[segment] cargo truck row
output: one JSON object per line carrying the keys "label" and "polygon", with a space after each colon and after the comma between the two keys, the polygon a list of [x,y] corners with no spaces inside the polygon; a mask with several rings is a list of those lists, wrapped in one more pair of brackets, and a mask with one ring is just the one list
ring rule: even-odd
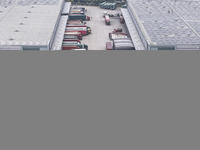
{"label": "cargo truck row", "polygon": [[68,22],[67,20],[64,36],[62,46],[62,50],[88,50],[88,45],[80,43],[83,38],[83,36],[85,36],[89,34],[91,34],[91,28],[87,26],[84,22],[85,21],[89,21],[90,19],[90,17],[85,15],[86,9],[83,7],[75,7],[77,8],[72,8],[71,7],[70,12],[68,15]]}
{"label": "cargo truck row", "polygon": [[114,29],[114,31],[110,33],[109,32],[109,37],[111,41],[112,39],[112,42],[106,42],[106,49],[109,50],[135,50],[135,49],[134,45],[132,41],[128,36],[126,33],[123,33],[121,28],[117,28],[119,29]]}

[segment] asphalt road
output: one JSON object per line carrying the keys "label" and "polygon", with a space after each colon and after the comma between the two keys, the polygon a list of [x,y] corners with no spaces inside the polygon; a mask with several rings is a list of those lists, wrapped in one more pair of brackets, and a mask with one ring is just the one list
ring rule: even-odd
{"label": "asphalt road", "polygon": [[106,25],[105,22],[103,15],[103,12],[106,11],[111,14],[120,13],[121,13],[120,8],[114,9],[116,10],[103,9],[99,7],[95,6],[82,6],[80,7],[85,7],[87,10],[86,15],[92,17],[91,21],[87,21],[86,25],[87,24],[90,28],[91,26],[92,33],[89,35],[83,37],[82,44],[87,44],[88,46],[88,50],[106,50],[106,43],[107,41],[111,41],[108,36],[109,32],[111,32],[116,28],[122,28],[123,32],[127,33],[127,29],[125,24],[121,24],[119,20],[120,19],[112,18],[110,19],[111,25]]}

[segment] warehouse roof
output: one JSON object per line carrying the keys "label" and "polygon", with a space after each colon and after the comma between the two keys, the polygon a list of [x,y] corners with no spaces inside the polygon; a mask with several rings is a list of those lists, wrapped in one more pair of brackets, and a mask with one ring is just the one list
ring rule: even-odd
{"label": "warehouse roof", "polygon": [[57,30],[55,38],[53,43],[52,50],[62,50],[62,44],[64,36],[64,32],[65,32],[66,25],[68,18],[68,16],[66,15],[62,16],[61,17],[60,22]]}
{"label": "warehouse roof", "polygon": [[145,50],[145,49],[140,38],[138,34],[135,26],[130,16],[130,14],[129,14],[127,9],[123,8],[121,8],[121,11],[125,20],[126,24],[130,34],[130,36],[134,44],[136,50]]}
{"label": "warehouse roof", "polygon": [[38,46],[46,46],[48,47],[50,43],[51,43],[55,33],[57,23],[59,20],[62,9],[63,8],[64,0],[4,0],[6,1],[1,1],[0,6],[0,46],[9,46],[28,45],[33,46],[31,45]]}
{"label": "warehouse roof", "polygon": [[200,44],[200,27],[199,29],[200,23],[200,0],[150,0],[146,1],[136,0],[131,0],[128,5],[132,11],[136,15],[137,15],[139,19],[139,23],[140,27],[145,29],[146,35],[150,40],[149,42],[154,45],[185,45],[189,47],[188,45],[192,45],[198,49]]}
{"label": "warehouse roof", "polygon": [[68,18],[68,17],[67,13],[68,15],[70,10],[71,4],[71,2],[65,2],[64,9],[63,7],[62,15],[60,19],[60,20],[56,33],[55,37],[51,50],[62,50],[62,44],[64,36],[64,34]]}

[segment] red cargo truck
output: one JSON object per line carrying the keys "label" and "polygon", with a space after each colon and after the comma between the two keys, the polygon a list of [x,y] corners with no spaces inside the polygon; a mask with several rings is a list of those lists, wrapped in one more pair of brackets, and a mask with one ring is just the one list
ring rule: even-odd
{"label": "red cargo truck", "polygon": [[75,45],[63,45],[62,48],[62,50],[66,50],[79,49],[79,47]]}
{"label": "red cargo truck", "polygon": [[108,15],[105,15],[105,23],[106,25],[110,25],[110,19]]}
{"label": "red cargo truck", "polygon": [[63,39],[63,41],[76,41],[80,43],[82,42],[78,39]]}
{"label": "red cargo truck", "polygon": [[80,20],[70,20],[66,23],[69,24],[81,24],[84,23]]}
{"label": "red cargo truck", "polygon": [[79,32],[83,35],[87,35],[91,33],[91,28],[89,27],[67,27],[65,30],[65,31],[70,32]]}
{"label": "red cargo truck", "polygon": [[63,34],[66,36],[78,36],[76,37],[80,40],[82,40],[82,34],[80,32],[72,31],[67,31]]}
{"label": "red cargo truck", "polygon": [[67,24],[66,27],[88,27],[84,24]]}

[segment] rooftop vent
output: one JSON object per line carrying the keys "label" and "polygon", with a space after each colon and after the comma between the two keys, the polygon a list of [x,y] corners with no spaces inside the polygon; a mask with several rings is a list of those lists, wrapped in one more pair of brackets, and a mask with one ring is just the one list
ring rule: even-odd
{"label": "rooftop vent", "polygon": [[28,13],[31,13],[29,10]]}
{"label": "rooftop vent", "polygon": [[25,17],[23,18],[27,18],[29,17]]}
{"label": "rooftop vent", "polygon": [[12,41],[15,39],[11,38],[8,40]]}
{"label": "rooftop vent", "polygon": [[19,30],[15,30],[15,32],[19,32]]}
{"label": "rooftop vent", "polygon": [[23,23],[20,23],[20,25],[23,25]]}

